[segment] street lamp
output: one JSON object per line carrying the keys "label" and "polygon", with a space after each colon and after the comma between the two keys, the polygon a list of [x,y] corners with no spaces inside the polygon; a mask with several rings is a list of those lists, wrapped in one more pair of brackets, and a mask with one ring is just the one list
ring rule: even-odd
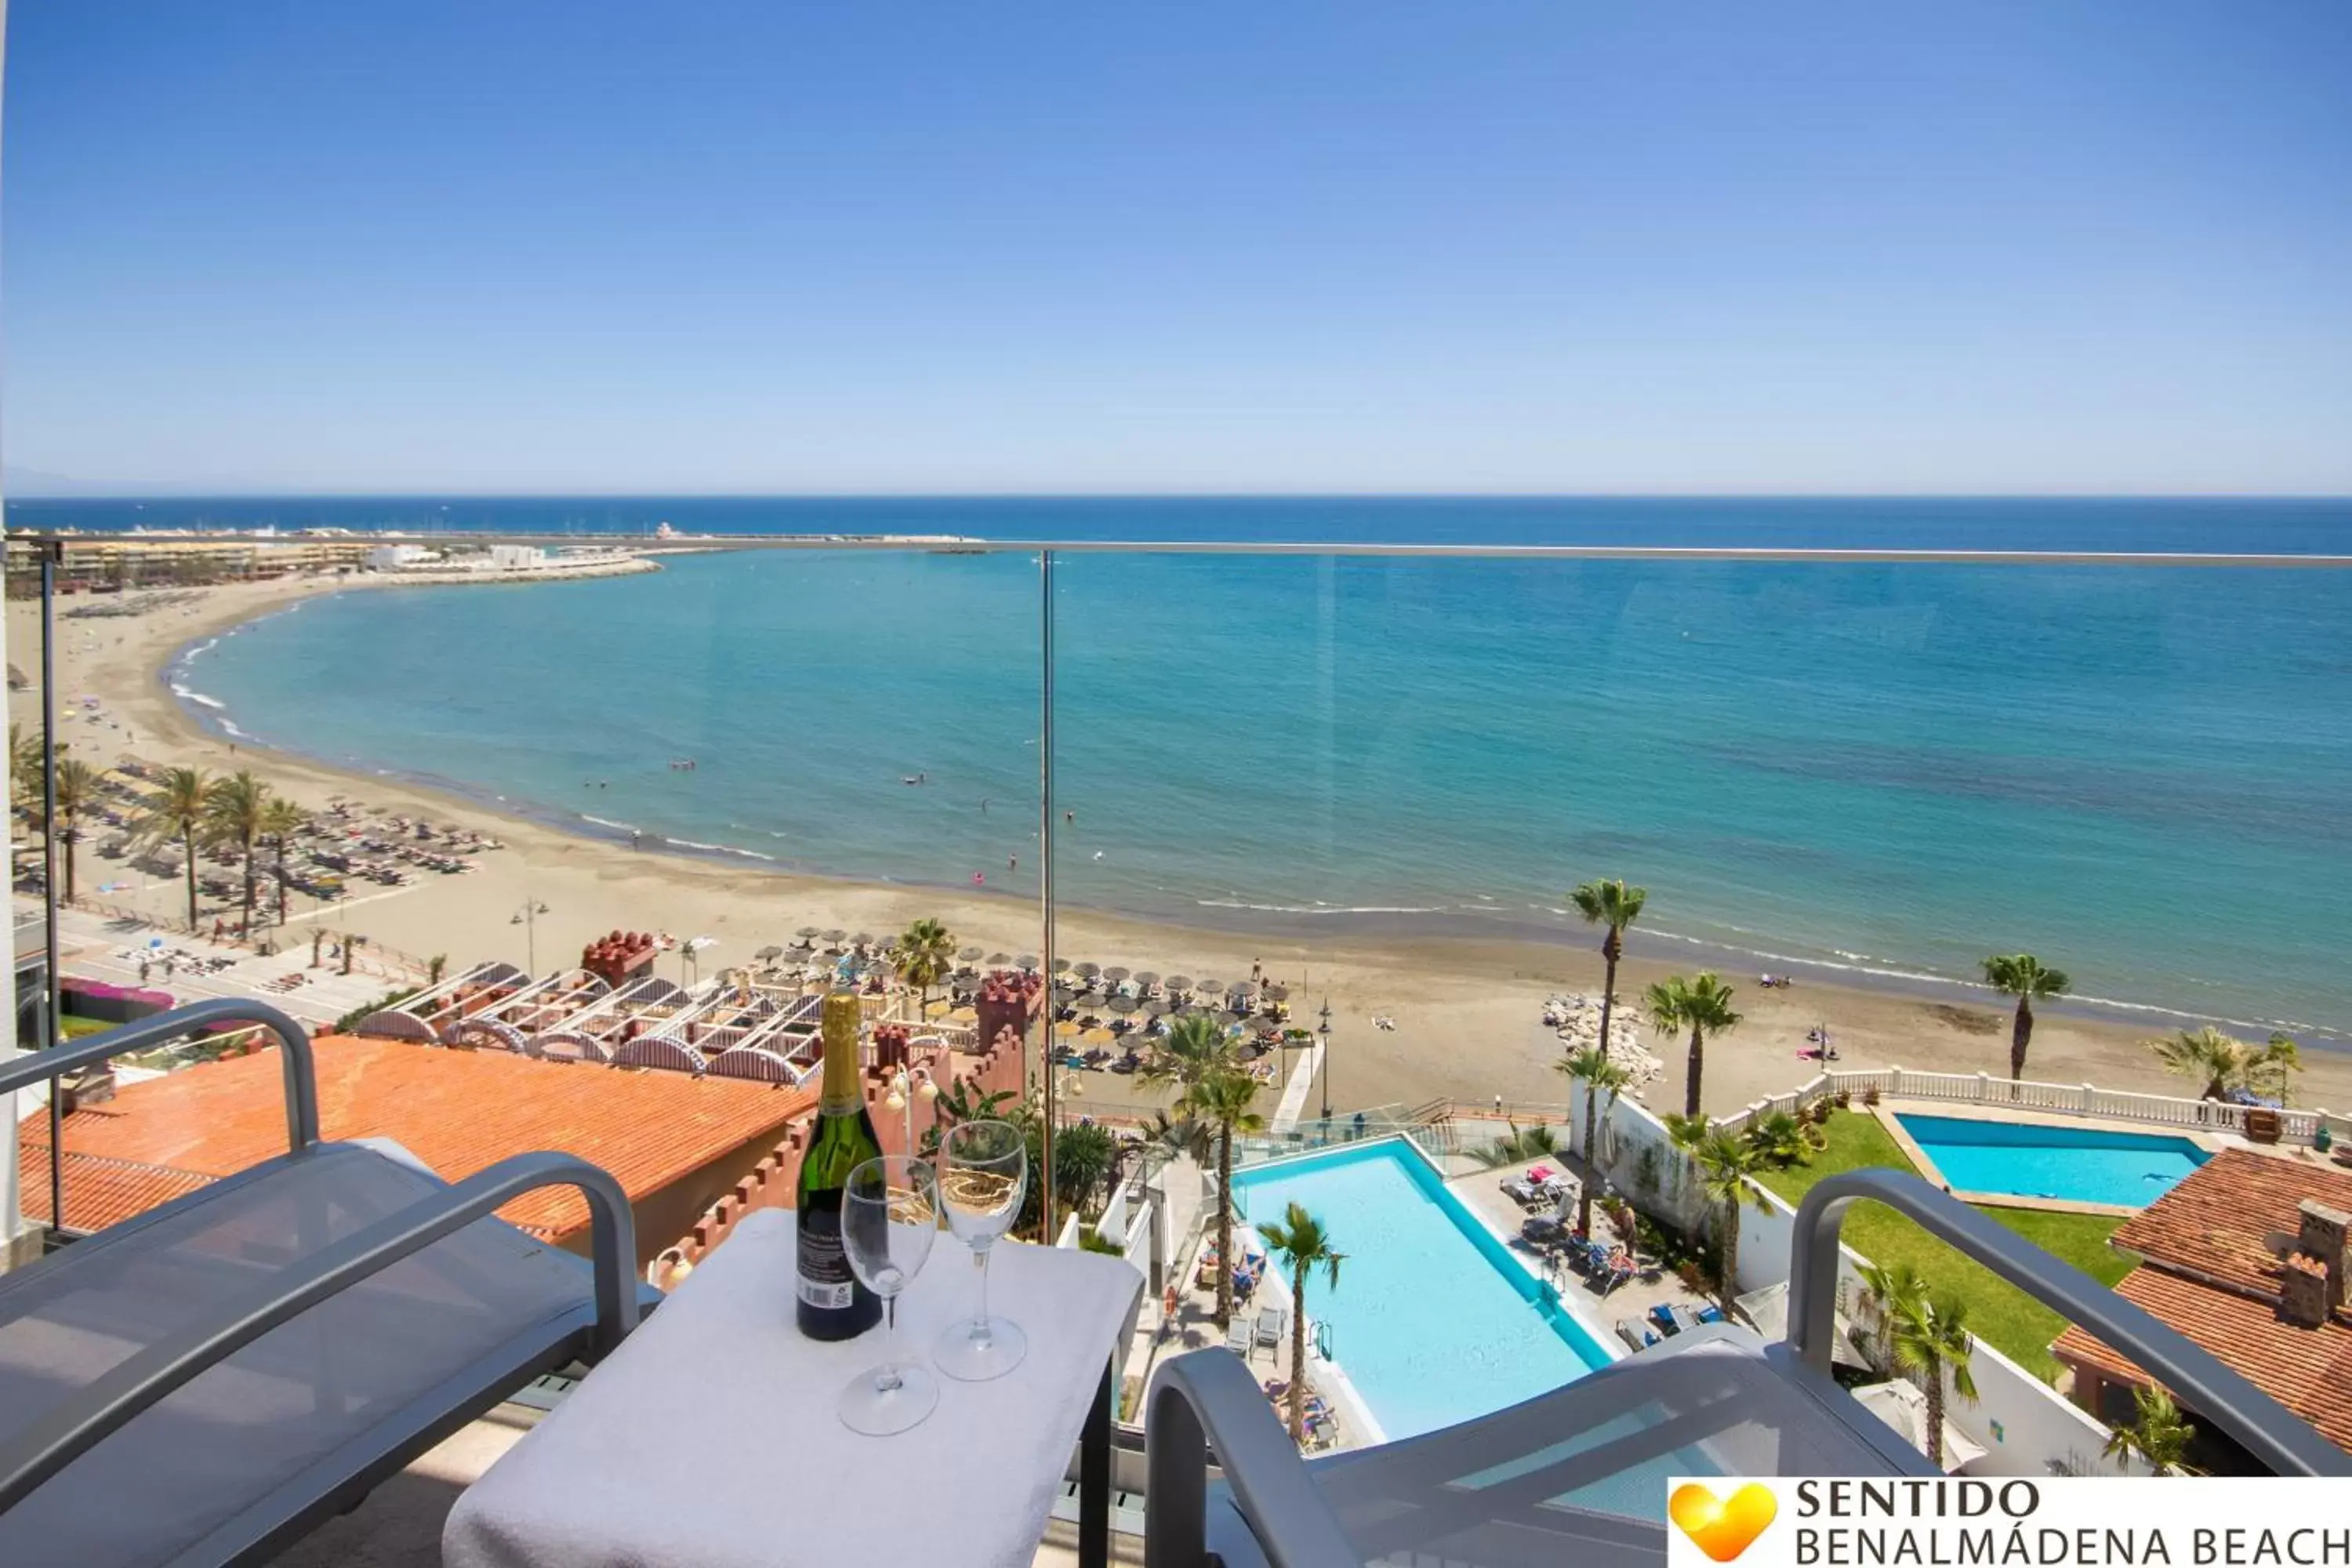
{"label": "street lamp", "polygon": [[890,1080],[884,1102],[887,1109],[902,1113],[905,1139],[902,1152],[911,1158],[914,1152],[914,1137],[912,1124],[912,1100],[919,1097],[928,1103],[936,1101],[940,1089],[929,1068],[921,1065],[898,1068]]}
{"label": "street lamp", "polygon": [[1330,1115],[1328,1079],[1330,1068],[1329,1047],[1332,1012],[1327,996],[1319,1010],[1318,1034],[1321,1041],[1321,1056],[1318,1075],[1321,1080],[1322,1102],[1322,1118],[1327,1123]]}
{"label": "street lamp", "polygon": [[526,927],[527,945],[527,969],[536,977],[535,945],[535,920],[537,915],[550,912],[550,907],[544,902],[528,900],[510,918],[510,924],[522,924]]}

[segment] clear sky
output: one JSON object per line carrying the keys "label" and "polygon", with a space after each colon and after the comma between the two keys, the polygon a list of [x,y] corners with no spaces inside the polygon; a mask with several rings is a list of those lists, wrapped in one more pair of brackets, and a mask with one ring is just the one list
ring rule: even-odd
{"label": "clear sky", "polygon": [[357,491],[2352,491],[2352,2],[2163,0],[1662,4],[1612,0],[1029,4],[1019,0],[13,0],[8,17],[0,308],[8,463],[93,482]]}

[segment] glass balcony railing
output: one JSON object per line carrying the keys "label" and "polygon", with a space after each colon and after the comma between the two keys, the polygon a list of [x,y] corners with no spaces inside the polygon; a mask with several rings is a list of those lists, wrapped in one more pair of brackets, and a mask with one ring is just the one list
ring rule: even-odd
{"label": "glass balcony railing", "polygon": [[[1498,1335],[1531,1307],[1573,1380],[1703,1310],[1786,1282],[1791,1209],[1834,1171],[1885,1163],[1949,1179],[1971,1158],[1921,1119],[2029,1129],[1947,1184],[2112,1284],[2127,1267],[2107,1236],[2226,1149],[2275,1141],[2326,1178],[2352,1098],[2352,993],[2335,957],[2352,910],[2352,579],[2311,528],[2229,562],[2124,552],[2087,511],[2069,556],[1938,553],[1810,552],[1796,536],[1677,550],[1380,542],[1265,546],[997,539],[989,508],[847,508],[822,525],[924,537],[97,534],[12,540],[7,563],[18,1045],[35,1046],[196,1000],[259,997],[310,1026],[352,1087],[325,1105],[326,1136],[389,1136],[452,1178],[502,1154],[556,1144],[585,1157],[669,1109],[662,1086],[690,1079],[727,1108],[640,1176],[635,1265],[658,1284],[683,1279],[749,1212],[787,1200],[822,992],[866,993],[869,1099],[888,1147],[988,1106],[1030,1117],[1055,1164],[1034,1234],[1123,1250],[1151,1276],[1121,1408],[1180,1351],[1225,1339],[1220,1276],[1266,1292],[1239,1313],[1258,1378],[1289,1378],[1288,1346],[1257,1343],[1258,1312],[1288,1310],[1287,1269],[1253,1238],[1292,1189],[1350,1215],[1349,1147],[1404,1135],[1435,1240],[1492,1261]],[[60,1242],[240,1170],[279,1137],[267,1042],[225,1029],[79,1076],[18,1131],[16,1211]],[[1489,1413],[1433,1397],[1343,1289],[1308,1302],[1319,1443],[1366,1449]],[[2053,1403],[2061,1319],[1990,1273],[1967,1275],[1980,1342]],[[2114,1201],[2053,1151],[2092,1137],[2180,1143],[2179,1169]],[[1734,1278],[1685,1113],[1756,1152]],[[1160,1070],[1175,1031],[1214,1041],[1248,1088],[1215,1115]],[[1358,1292],[1382,1291],[1383,1205],[1369,1201],[1358,1235],[1334,1234]],[[1847,1237],[1865,1253],[1940,1265],[1938,1243],[1885,1214]],[[2032,1465],[2098,1450],[2060,1409]],[[1633,915],[1609,959],[1593,917],[1621,879]],[[495,1150],[451,1105],[502,1105]],[[1605,1039],[1593,1107],[1568,1064]],[[556,1237],[587,1216],[548,1206],[526,1222]],[[1965,1410],[1955,1431],[2000,1464],[2001,1448]],[[1220,1239],[1226,1164],[1244,1173]]]}

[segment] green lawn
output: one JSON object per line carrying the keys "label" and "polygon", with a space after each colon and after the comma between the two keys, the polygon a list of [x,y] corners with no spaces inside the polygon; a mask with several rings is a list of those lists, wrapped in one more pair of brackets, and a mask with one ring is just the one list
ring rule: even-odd
{"label": "green lawn", "polygon": [[100,1019],[84,1017],[59,1013],[58,1020],[62,1038],[70,1040],[102,1032],[117,1026]]}
{"label": "green lawn", "polygon": [[[1967,1300],[1969,1329],[2045,1381],[2054,1378],[2058,1368],[2046,1347],[2065,1327],[2065,1320],[1891,1211],[1866,1202],[1850,1210],[1842,1235],[1846,1245],[1880,1266],[1907,1262],[1934,1286],[1956,1288]],[[2112,1286],[2131,1266],[2106,1243],[2122,1218],[1979,1205],[1982,1211],[2039,1247]],[[1829,1145],[1809,1163],[1760,1176],[1762,1184],[1793,1205],[1822,1176],[1874,1165],[1911,1171],[1911,1163],[1872,1115],[1859,1110],[1836,1113],[1825,1126]]]}

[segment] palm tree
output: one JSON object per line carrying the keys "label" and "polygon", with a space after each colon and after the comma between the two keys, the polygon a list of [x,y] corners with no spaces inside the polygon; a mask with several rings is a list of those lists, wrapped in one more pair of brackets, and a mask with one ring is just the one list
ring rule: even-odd
{"label": "palm tree", "polygon": [[2171,1038],[2147,1042],[2149,1047],[2168,1070],[2186,1077],[2204,1079],[2200,1098],[2216,1100],[2226,1100],[2232,1090],[2276,1087],[2283,1099],[2291,1075],[2301,1069],[2298,1048],[2292,1037],[2275,1034],[2265,1046],[2257,1047],[2228,1036],[2209,1026],[2193,1030],[2183,1029]]}
{"label": "palm tree", "polygon": [[277,882],[278,923],[283,925],[287,918],[287,885],[285,863],[288,838],[306,827],[309,818],[307,813],[289,798],[273,795],[265,800],[256,823],[257,836],[270,840],[274,848]]}
{"label": "palm tree", "polygon": [[1179,1105],[1183,1113],[1215,1129],[1218,1169],[1217,1200],[1218,1275],[1216,1321],[1220,1329],[1231,1325],[1234,1254],[1232,1246],[1232,1144],[1235,1131],[1258,1131],[1265,1121],[1250,1108],[1258,1085],[1247,1073],[1224,1068],[1207,1073],[1187,1089]]}
{"label": "palm tree", "polygon": [[197,927],[197,839],[206,824],[206,805],[211,780],[204,769],[176,766],[164,772],[158,793],[151,797],[149,808],[140,826],[141,836],[155,843],[176,841],[183,852],[189,925],[192,931]]}
{"label": "palm tree", "polygon": [[1741,1022],[1741,1016],[1729,1005],[1733,991],[1712,972],[1703,972],[1694,978],[1674,975],[1647,988],[1646,999],[1654,1026],[1669,1035],[1686,1027],[1691,1033],[1687,1056],[1685,1115],[1700,1114],[1705,1036],[1729,1031]]}
{"label": "palm tree", "polygon": [[1593,1188],[1600,1173],[1598,1155],[1598,1103],[1603,1091],[1613,1095],[1631,1084],[1633,1076],[1625,1067],[1611,1058],[1603,1048],[1588,1046],[1556,1064],[1557,1068],[1584,1086],[1583,1152],[1585,1177],[1580,1187],[1578,1229],[1591,1236]]}
{"label": "palm tree", "polygon": [[1905,1262],[1885,1267],[1872,1262],[1860,1266],[1861,1296],[1874,1321],[1874,1335],[1881,1368],[1892,1362],[1893,1326],[1896,1313],[1912,1310],[1924,1302],[1927,1284],[1912,1266]]}
{"label": "palm tree", "polygon": [[2168,1391],[2154,1385],[2133,1387],[2136,1414],[2134,1421],[2114,1427],[2103,1451],[2111,1459],[2136,1453],[2159,1474],[2187,1471],[2182,1459],[2198,1429],[2186,1419]]}
{"label": "palm tree", "polygon": [[270,791],[268,784],[245,769],[233,775],[215,781],[206,795],[206,817],[214,837],[240,847],[244,861],[244,925],[250,929],[256,900],[254,847],[262,831],[260,825]]}
{"label": "palm tree", "polygon": [[1736,1291],[1738,1253],[1741,1207],[1748,1196],[1748,1181],[1760,1165],[1755,1151],[1745,1140],[1719,1130],[1707,1131],[1695,1151],[1704,1193],[1712,1203],[1722,1205],[1723,1222],[1719,1251],[1718,1297],[1728,1312]]}
{"label": "palm tree", "polygon": [[1310,1274],[1318,1267],[1323,1269],[1328,1288],[1336,1289],[1344,1254],[1336,1251],[1321,1222],[1296,1201],[1288,1204],[1283,1223],[1258,1226],[1266,1245],[1286,1263],[1293,1288],[1291,1367],[1288,1417],[1290,1434],[1295,1443],[1304,1443],[1305,1433],[1307,1283]]}
{"label": "palm tree", "polygon": [[920,1007],[927,1008],[930,988],[946,979],[951,972],[955,952],[954,938],[939,920],[927,918],[915,921],[901,936],[896,952],[896,971],[901,983],[918,989]]}
{"label": "palm tree", "polygon": [[1011,1089],[1003,1089],[983,1093],[971,1081],[957,1076],[945,1085],[933,1103],[933,1124],[926,1129],[919,1150],[926,1156],[936,1154],[944,1130],[964,1121],[1000,1119],[1003,1107],[1015,1097]]}
{"label": "palm tree", "polygon": [[1987,956],[1981,963],[1985,982],[1998,992],[2017,997],[2011,1049],[2011,1076],[2013,1080],[2021,1079],[2033,1025],[2032,1001],[2057,996],[2070,988],[2071,981],[2064,972],[2045,966],[2031,953]]}
{"label": "palm tree", "polygon": [[2273,1089],[2282,1109],[2291,1104],[2292,1076],[2302,1070],[2298,1044],[2293,1037],[2283,1031],[2273,1031],[2261,1055],[2262,1064],[2267,1070],[2268,1087]]}
{"label": "palm tree", "polygon": [[1631,888],[1622,879],[1596,879],[1578,885],[1570,895],[1571,901],[1587,924],[1603,924],[1606,928],[1601,949],[1604,961],[1604,986],[1599,1023],[1599,1043],[1604,1051],[1610,1047],[1615,977],[1622,952],[1623,932],[1637,921],[1646,899],[1646,889]]}
{"label": "palm tree", "polygon": [[1811,1124],[1786,1111],[1773,1111],[1751,1121],[1746,1137],[1764,1163],[1780,1167],[1807,1163],[1820,1135]]}
{"label": "palm tree", "polygon": [[[7,763],[12,793],[15,798],[29,806],[42,793],[45,750],[39,736],[28,732],[20,721],[12,721],[9,725]],[[67,747],[61,745],[58,749],[61,757]]]}
{"label": "palm tree", "polygon": [[58,837],[64,850],[64,896],[69,903],[75,895],[75,848],[79,837],[79,818],[97,801],[100,786],[100,771],[77,759],[59,760],[56,769],[55,809],[59,827]]}
{"label": "palm tree", "polygon": [[1962,1399],[1973,1404],[1978,1396],[1969,1366],[1974,1342],[1966,1326],[1966,1300],[1956,1293],[1945,1291],[1930,1300],[1918,1294],[1898,1303],[1892,1321],[1891,1342],[1896,1366],[1920,1374],[1927,1403],[1927,1458],[1940,1469],[1943,1461],[1944,1372],[1949,1369],[1953,1388]]}
{"label": "palm tree", "polygon": [[1185,1090],[1213,1074],[1229,1071],[1240,1065],[1236,1043],[1213,1016],[1202,1014],[1187,1014],[1172,1020],[1163,1038],[1157,1042],[1139,1066],[1138,1076],[1142,1082],[1156,1087],[1174,1086]]}

